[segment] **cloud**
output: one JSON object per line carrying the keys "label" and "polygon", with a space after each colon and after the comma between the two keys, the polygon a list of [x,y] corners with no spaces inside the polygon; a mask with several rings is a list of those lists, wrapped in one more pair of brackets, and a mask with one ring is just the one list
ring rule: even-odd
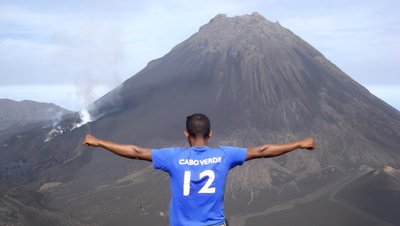
{"label": "cloud", "polygon": [[326,7],[315,12],[311,13],[295,13],[292,17],[288,17],[280,21],[283,25],[289,28],[323,53],[328,58],[356,80],[363,84],[374,83],[385,84],[400,83],[398,76],[400,69],[400,34],[400,16],[396,13],[391,12],[391,6],[387,4],[389,1],[374,2],[370,3],[350,2],[346,3],[346,7],[343,7],[343,2],[340,2],[330,8]]}

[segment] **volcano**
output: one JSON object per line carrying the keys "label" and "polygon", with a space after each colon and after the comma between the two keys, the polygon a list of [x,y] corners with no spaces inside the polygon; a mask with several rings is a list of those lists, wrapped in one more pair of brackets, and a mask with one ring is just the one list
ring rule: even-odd
{"label": "volcano", "polygon": [[[385,167],[400,168],[400,112],[376,97],[333,64],[314,48],[280,24],[268,21],[257,12],[250,15],[231,17],[219,14],[189,38],[175,47],[166,55],[150,62],[145,68],[91,105],[90,113],[96,120],[57,136],[48,142],[43,142],[50,128],[40,128],[20,134],[5,141],[0,150],[2,161],[8,163],[1,166],[2,197],[1,201],[4,208],[0,210],[0,222],[18,222],[41,225],[45,224],[146,225],[167,225],[169,190],[167,175],[153,170],[151,164],[121,158],[103,150],[83,148],[80,144],[85,133],[92,133],[101,138],[123,143],[131,143],[146,147],[186,146],[183,136],[185,116],[198,112],[209,115],[214,135],[210,145],[256,146],[265,143],[279,143],[310,136],[316,137],[318,148],[315,152],[299,151],[276,158],[251,161],[231,171],[226,188],[225,211],[232,225],[267,225],[263,219],[272,219],[280,225],[310,225],[310,221],[296,221],[296,210],[305,207],[319,210],[319,220],[330,216],[330,225],[343,225],[344,221],[356,225],[400,225],[400,219],[392,214],[384,214],[373,209],[400,208],[397,202],[381,203],[366,210],[349,197],[356,182],[368,175]],[[399,196],[398,183],[393,183],[394,191],[384,196],[386,201]],[[275,218],[284,212],[295,221],[279,221]],[[10,152],[20,153],[18,159],[6,159]]]}

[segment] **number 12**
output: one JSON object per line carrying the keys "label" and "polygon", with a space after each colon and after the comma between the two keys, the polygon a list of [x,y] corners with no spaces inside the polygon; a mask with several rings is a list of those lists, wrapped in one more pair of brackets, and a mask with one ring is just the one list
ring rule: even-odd
{"label": "number 12", "polygon": [[[210,187],[215,178],[215,173],[211,170],[204,170],[206,171],[202,171],[199,175],[199,179],[201,179],[205,177],[208,177],[208,179],[205,184],[199,191],[198,193],[215,193],[215,187]],[[185,171],[184,174],[183,190],[183,194],[184,196],[188,196],[190,194],[190,190],[191,172],[189,171]]]}

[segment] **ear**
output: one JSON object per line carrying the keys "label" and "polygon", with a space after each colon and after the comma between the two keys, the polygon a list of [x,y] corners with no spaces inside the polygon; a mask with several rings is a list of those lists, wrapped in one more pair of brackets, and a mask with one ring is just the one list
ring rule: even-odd
{"label": "ear", "polygon": [[189,134],[185,129],[184,134],[185,138],[188,139],[189,139]]}
{"label": "ear", "polygon": [[213,134],[212,130],[210,130],[208,138],[211,138]]}

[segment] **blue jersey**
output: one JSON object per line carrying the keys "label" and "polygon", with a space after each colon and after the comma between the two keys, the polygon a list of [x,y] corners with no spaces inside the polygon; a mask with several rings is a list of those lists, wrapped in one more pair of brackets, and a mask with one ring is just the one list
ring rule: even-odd
{"label": "blue jersey", "polygon": [[245,148],[223,146],[215,148],[204,147],[176,148],[152,149],[152,160],[155,169],[160,169],[169,173],[171,190],[172,195],[170,205],[169,217],[171,226],[199,226],[219,224],[224,224],[224,210],[223,205],[225,185],[228,171],[234,167],[242,164],[245,160],[247,152]]}

